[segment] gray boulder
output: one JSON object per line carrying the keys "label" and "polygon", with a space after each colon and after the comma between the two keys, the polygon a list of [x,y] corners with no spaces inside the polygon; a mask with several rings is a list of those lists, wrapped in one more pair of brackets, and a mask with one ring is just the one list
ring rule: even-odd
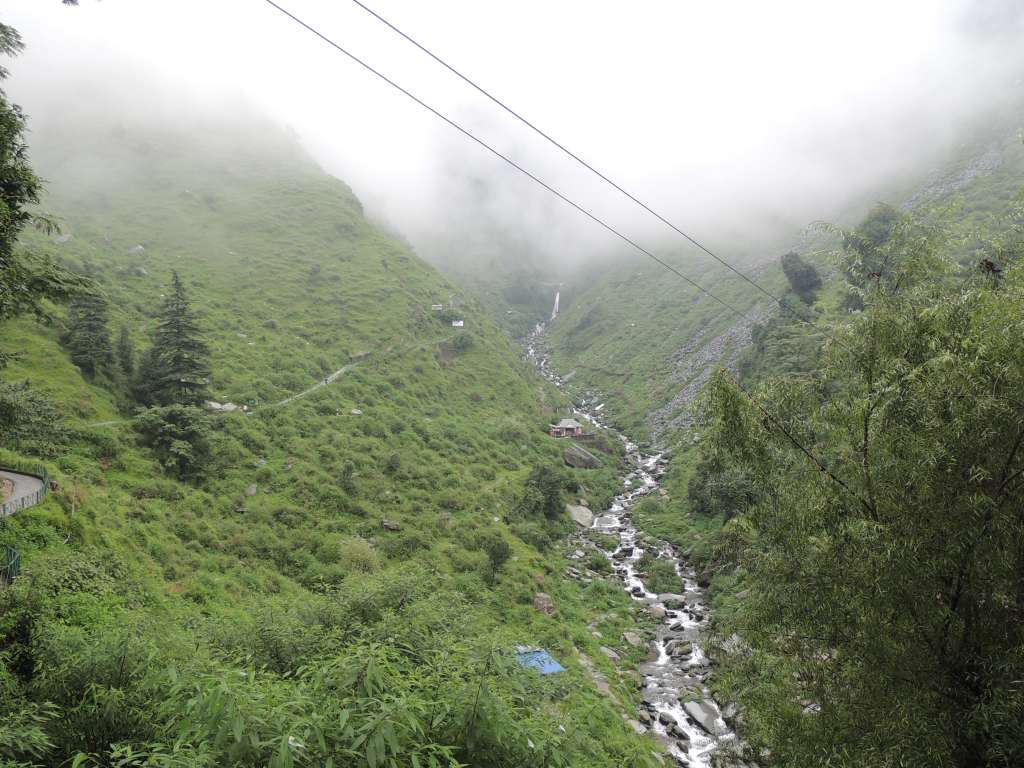
{"label": "gray boulder", "polygon": [[535,594],[533,601],[533,607],[538,611],[546,615],[552,615],[555,611],[555,605],[551,596],[546,593],[540,592]]}
{"label": "gray boulder", "polygon": [[566,509],[576,524],[583,528],[591,528],[594,522],[594,513],[589,509],[582,506],[567,504]]}
{"label": "gray boulder", "polygon": [[712,701],[708,699],[703,699],[699,701],[690,701],[683,704],[684,712],[706,732],[711,735],[716,735],[718,731],[717,721],[721,715],[716,704]]}
{"label": "gray boulder", "polygon": [[686,599],[685,595],[673,593],[663,593],[658,595],[658,601],[664,605],[667,609],[683,609],[686,605]]}
{"label": "gray boulder", "polygon": [[574,443],[567,446],[563,453],[564,462],[569,466],[582,469],[595,469],[602,466],[601,461],[591,453],[577,444]]}

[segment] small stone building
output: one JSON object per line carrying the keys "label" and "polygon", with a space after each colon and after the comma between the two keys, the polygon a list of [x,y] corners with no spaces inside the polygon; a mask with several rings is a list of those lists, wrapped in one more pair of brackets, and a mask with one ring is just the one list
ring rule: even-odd
{"label": "small stone building", "polygon": [[549,429],[549,435],[556,438],[569,437],[581,437],[583,434],[583,425],[574,419],[562,419],[556,424],[552,424]]}

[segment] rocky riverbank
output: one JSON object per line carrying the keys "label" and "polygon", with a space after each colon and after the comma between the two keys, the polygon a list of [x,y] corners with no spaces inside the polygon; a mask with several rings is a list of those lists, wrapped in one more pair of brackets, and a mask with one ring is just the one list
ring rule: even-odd
{"label": "rocky riverbank", "polygon": [[[677,550],[666,542],[654,542],[634,525],[633,508],[643,497],[659,491],[659,481],[667,466],[667,459],[660,453],[645,453],[623,434],[618,437],[623,441],[630,470],[623,480],[623,492],[615,498],[610,508],[593,518],[592,529],[608,535],[602,540],[618,542],[613,546],[599,549],[610,559],[614,571],[631,597],[642,603],[659,623],[649,647],[648,660],[639,667],[641,705],[632,726],[642,732],[653,732],[680,766],[711,767],[713,758],[736,754],[738,738],[727,722],[735,713],[727,706],[723,711],[706,686],[713,666],[701,647],[709,616],[696,575]],[[679,593],[655,593],[647,588],[648,575],[640,570],[645,553],[672,566],[683,587]],[[548,366],[543,347],[542,326],[528,339],[527,354],[545,377],[560,387],[565,383]],[[599,428],[606,428],[599,419],[597,402],[583,401],[576,406],[577,417],[583,417]],[[582,533],[579,547],[569,557],[584,557]],[[630,642],[643,642],[635,632]]]}

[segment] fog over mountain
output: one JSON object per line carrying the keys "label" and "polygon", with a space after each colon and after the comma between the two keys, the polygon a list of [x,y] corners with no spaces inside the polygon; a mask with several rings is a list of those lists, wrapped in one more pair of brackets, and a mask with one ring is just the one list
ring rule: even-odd
{"label": "fog over mountain", "polygon": [[[373,8],[657,209],[713,245],[758,240],[769,226],[789,230],[815,219],[836,216],[852,201],[882,193],[888,181],[926,167],[989,114],[1021,99],[1024,14],[1014,3],[929,2],[830,4],[805,0],[783,4],[751,2],[630,4],[571,2],[469,3],[374,0]],[[202,141],[204,122],[243,119],[262,131],[262,114],[292,130],[325,168],[350,183],[374,216],[391,224],[427,255],[444,262],[478,248],[508,248],[538,261],[575,262],[597,252],[623,250],[621,243],[262,1],[106,0],[68,8],[56,0],[12,0],[5,19],[22,32],[28,50],[12,64],[8,90],[40,128],[50,124],[83,131],[95,120],[164,127],[180,124]],[[652,246],[686,250],[656,222],[352,3],[286,0],[282,5],[597,214]]]}

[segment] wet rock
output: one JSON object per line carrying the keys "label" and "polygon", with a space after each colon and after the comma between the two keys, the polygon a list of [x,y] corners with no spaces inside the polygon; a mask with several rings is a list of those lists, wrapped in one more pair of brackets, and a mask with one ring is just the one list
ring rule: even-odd
{"label": "wet rock", "polygon": [[668,712],[664,711],[658,713],[658,721],[664,725],[676,725],[677,721],[676,721],[675,717]]}
{"label": "wet rock", "polygon": [[677,722],[668,728],[669,733],[676,738],[685,741],[690,741],[690,736]]}
{"label": "wet rock", "polygon": [[630,546],[626,546],[618,550],[613,554],[613,558],[619,560],[627,559],[632,557],[634,551],[634,547]]}
{"label": "wet rock", "polygon": [[699,701],[690,701],[683,704],[683,708],[687,715],[708,734],[713,736],[717,734],[718,730],[717,722],[721,714],[714,702],[708,699],[703,699]]}
{"label": "wet rock", "polygon": [[673,657],[678,658],[691,655],[692,651],[692,643],[685,641],[674,641],[666,646],[666,651]]}
{"label": "wet rock", "polygon": [[686,607],[686,599],[685,595],[673,593],[663,593],[658,595],[658,601],[664,605],[666,609],[681,609]]}
{"label": "wet rock", "polygon": [[401,523],[397,521],[386,519],[382,519],[381,524],[382,528],[386,530],[393,531],[398,531],[402,529]]}
{"label": "wet rock", "polygon": [[638,719],[647,726],[652,722],[652,718],[650,714],[646,708],[642,707],[638,709]]}
{"label": "wet rock", "polygon": [[594,521],[594,515],[591,510],[583,506],[567,504],[566,509],[570,516],[577,525],[585,529],[592,528]]}
{"label": "wet rock", "polygon": [[653,641],[649,644],[647,660],[652,662],[657,661],[660,656],[660,650],[657,642]]}
{"label": "wet rock", "polygon": [[538,611],[546,615],[552,615],[555,611],[555,605],[551,596],[546,593],[540,592],[535,594],[533,601],[533,607]]}

